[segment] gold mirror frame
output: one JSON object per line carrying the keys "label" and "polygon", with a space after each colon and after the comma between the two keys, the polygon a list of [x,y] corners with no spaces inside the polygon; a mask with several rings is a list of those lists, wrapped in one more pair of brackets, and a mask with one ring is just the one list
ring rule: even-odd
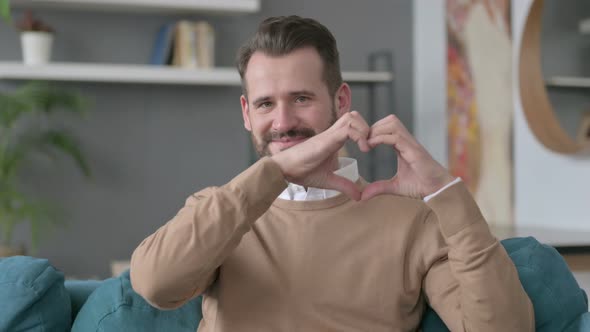
{"label": "gold mirror frame", "polygon": [[548,96],[542,71],[541,60],[541,40],[542,20],[544,0],[533,0],[526,21],[521,44],[519,59],[519,89],[524,113],[528,124],[535,137],[546,147],[555,152],[563,154],[577,154],[588,149],[588,145],[577,142],[574,138],[570,137],[560,124],[558,119],[554,112]]}

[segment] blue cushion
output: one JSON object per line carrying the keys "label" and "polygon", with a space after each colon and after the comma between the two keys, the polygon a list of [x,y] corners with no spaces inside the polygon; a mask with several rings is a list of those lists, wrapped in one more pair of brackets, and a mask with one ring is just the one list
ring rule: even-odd
{"label": "blue cushion", "polygon": [[[540,243],[532,237],[512,238],[501,241],[507,252],[517,268],[520,280],[534,307],[536,331],[546,332],[562,331],[569,326],[574,331],[586,331],[575,329],[581,326],[590,327],[590,318],[586,317],[588,310],[588,304],[585,292],[581,289],[563,258],[554,248]],[[423,332],[436,331],[449,331],[433,309],[428,308],[422,323]]]}
{"label": "blue cushion", "polygon": [[57,331],[69,331],[71,324],[71,315],[70,298],[64,286],[64,274],[51,266],[48,260],[24,256],[14,256],[0,259],[0,331],[9,331],[13,332],[24,331],[34,332]]}
{"label": "blue cushion", "polygon": [[118,277],[105,280],[88,298],[80,310],[73,324],[72,332],[117,331],[135,332],[156,331],[195,332],[201,319],[201,298],[196,298],[178,309],[162,311],[153,307],[132,289],[128,270]]}

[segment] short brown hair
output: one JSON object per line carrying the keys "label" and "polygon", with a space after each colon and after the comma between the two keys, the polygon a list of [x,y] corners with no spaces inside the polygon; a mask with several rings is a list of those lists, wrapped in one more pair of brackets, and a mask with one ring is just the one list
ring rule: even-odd
{"label": "short brown hair", "polygon": [[250,58],[255,52],[260,51],[271,56],[279,56],[286,55],[298,49],[306,47],[313,47],[319,54],[324,65],[323,78],[327,85],[329,93],[332,98],[342,83],[342,79],[340,70],[339,55],[335,38],[325,26],[313,19],[293,15],[289,16],[270,17],[261,22],[255,35],[239,49],[236,62],[242,83],[243,94],[247,95],[247,89],[244,77]]}

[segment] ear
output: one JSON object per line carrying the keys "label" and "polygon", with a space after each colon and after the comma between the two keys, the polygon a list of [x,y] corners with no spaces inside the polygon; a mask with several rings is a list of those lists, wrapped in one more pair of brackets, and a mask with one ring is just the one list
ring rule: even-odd
{"label": "ear", "polygon": [[351,110],[351,91],[350,87],[347,83],[343,83],[335,93],[334,101],[337,113],[338,118]]}
{"label": "ear", "polygon": [[244,95],[241,95],[240,100],[242,111],[243,118],[244,122],[244,126],[248,131],[252,131],[252,129],[249,116],[249,107],[247,99]]}

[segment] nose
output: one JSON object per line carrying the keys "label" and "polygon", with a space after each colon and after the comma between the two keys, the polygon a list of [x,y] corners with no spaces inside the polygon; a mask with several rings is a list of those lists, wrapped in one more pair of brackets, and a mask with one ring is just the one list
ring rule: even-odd
{"label": "nose", "polygon": [[299,122],[298,118],[294,110],[289,107],[283,105],[279,105],[275,110],[275,116],[273,120],[272,130],[279,132],[286,132],[294,128],[296,128]]}

